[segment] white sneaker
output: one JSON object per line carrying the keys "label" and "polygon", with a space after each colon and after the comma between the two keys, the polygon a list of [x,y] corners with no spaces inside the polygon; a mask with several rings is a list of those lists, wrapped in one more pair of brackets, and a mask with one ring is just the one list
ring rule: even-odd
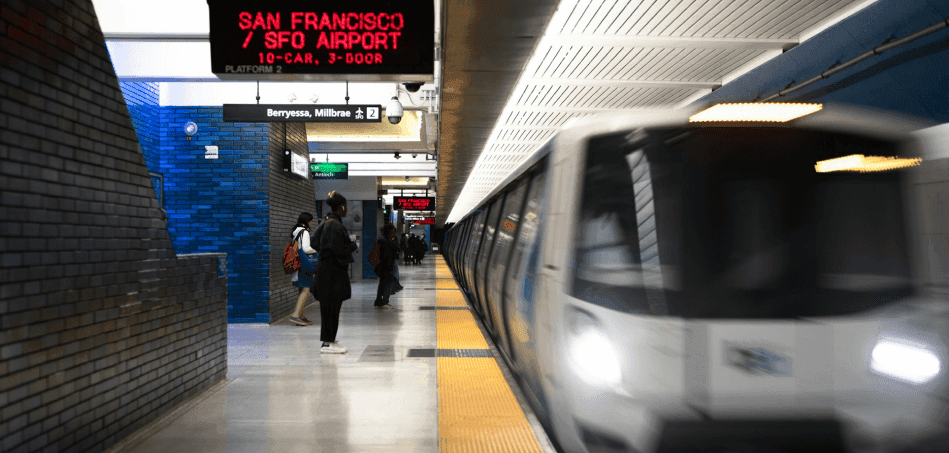
{"label": "white sneaker", "polygon": [[338,341],[336,341],[332,343],[332,344],[339,348],[343,349],[343,353],[347,353],[348,351],[348,349],[340,344]]}
{"label": "white sneaker", "polygon": [[327,346],[321,347],[321,353],[326,354],[343,354],[348,351],[335,343],[331,343]]}

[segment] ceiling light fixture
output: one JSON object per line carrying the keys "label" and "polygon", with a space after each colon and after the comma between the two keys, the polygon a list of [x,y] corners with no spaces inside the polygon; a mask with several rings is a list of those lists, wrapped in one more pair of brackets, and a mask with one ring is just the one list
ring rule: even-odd
{"label": "ceiling light fixture", "polygon": [[689,122],[785,122],[818,112],[822,109],[822,104],[804,103],[728,103],[724,104],[718,104],[689,117]]}

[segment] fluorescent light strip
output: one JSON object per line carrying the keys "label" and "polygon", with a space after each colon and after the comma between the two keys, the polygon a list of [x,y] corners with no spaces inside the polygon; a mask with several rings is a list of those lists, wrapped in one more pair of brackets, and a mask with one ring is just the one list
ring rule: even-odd
{"label": "fluorescent light strip", "polygon": [[822,109],[822,104],[788,103],[729,103],[715,105],[688,118],[690,122],[785,122],[808,115],[812,114]]}

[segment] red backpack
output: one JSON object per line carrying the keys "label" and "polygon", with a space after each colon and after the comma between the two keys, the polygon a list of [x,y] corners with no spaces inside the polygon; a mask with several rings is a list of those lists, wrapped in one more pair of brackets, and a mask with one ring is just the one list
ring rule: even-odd
{"label": "red backpack", "polygon": [[370,251],[368,255],[368,260],[370,264],[373,268],[377,267],[381,262],[381,248],[379,243],[377,242]]}
{"label": "red backpack", "polygon": [[283,266],[286,274],[290,274],[295,272],[300,269],[301,266],[297,249],[299,248],[298,241],[303,232],[302,230],[291,242],[286,245],[283,257]]}

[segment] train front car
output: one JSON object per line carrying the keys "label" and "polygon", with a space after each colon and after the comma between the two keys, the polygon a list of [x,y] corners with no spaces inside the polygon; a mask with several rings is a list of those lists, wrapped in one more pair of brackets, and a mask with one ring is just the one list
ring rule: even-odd
{"label": "train front car", "polygon": [[544,279],[552,324],[547,332],[552,352],[546,392],[551,404],[551,423],[561,446],[568,451],[896,451],[946,436],[948,304],[920,296],[914,277],[913,220],[906,174],[921,161],[906,156],[909,128],[896,121],[814,104],[782,122],[758,122],[795,107],[787,104],[762,113],[760,105],[739,107],[725,122],[710,109],[704,116],[652,118],[639,122],[618,118],[582,124],[559,134],[553,157],[555,179],[545,240]]}

